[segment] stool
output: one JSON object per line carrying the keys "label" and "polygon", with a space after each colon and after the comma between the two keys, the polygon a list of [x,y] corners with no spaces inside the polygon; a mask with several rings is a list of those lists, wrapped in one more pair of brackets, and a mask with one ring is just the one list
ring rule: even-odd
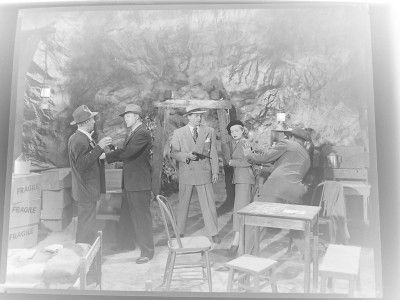
{"label": "stool", "polygon": [[334,278],[339,279],[345,279],[349,280],[349,296],[353,296],[356,282],[359,288],[360,280],[359,276],[360,263],[359,265],[361,248],[356,246],[341,245],[333,244],[329,244],[328,248],[324,256],[321,264],[319,270],[321,277],[321,293],[326,293],[327,279],[333,280]]}
{"label": "stool", "polygon": [[[270,283],[273,292],[276,293],[277,291],[277,287],[275,278],[273,268],[277,263],[277,261],[270,259],[262,258],[246,254],[239,257],[230,261],[225,264],[229,269],[229,273],[227,291],[231,293],[233,285],[235,272],[239,273],[238,274],[238,289],[242,288],[246,291],[250,291],[259,292],[261,288]],[[262,275],[269,275],[270,280],[261,285],[260,282]],[[254,277],[253,278],[253,285],[250,284],[250,276]]]}

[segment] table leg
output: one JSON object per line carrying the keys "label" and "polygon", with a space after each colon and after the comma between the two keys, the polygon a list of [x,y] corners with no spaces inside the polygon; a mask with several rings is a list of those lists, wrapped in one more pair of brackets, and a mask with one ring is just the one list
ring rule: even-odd
{"label": "table leg", "polygon": [[254,255],[257,256],[259,255],[260,245],[260,228],[257,226],[255,226],[254,229],[255,233],[254,250]]}
{"label": "table leg", "polygon": [[245,230],[244,217],[243,215],[239,215],[239,244],[238,253],[239,255],[243,255],[245,252]]}
{"label": "table leg", "polygon": [[304,241],[305,245],[304,250],[304,290],[305,294],[310,292],[310,236],[311,232],[310,227],[310,222],[305,222]]}
{"label": "table leg", "polygon": [[364,224],[368,226],[369,225],[368,212],[368,204],[369,200],[367,195],[363,195],[363,210]]}
{"label": "table leg", "polygon": [[318,267],[319,269],[318,262],[318,241],[319,235],[318,222],[318,218],[314,226],[313,235],[313,291],[316,292],[317,292],[318,288]]}
{"label": "table leg", "polygon": [[229,267],[228,283],[227,288],[227,292],[231,292],[232,291],[233,279],[234,275],[234,271],[233,267]]}

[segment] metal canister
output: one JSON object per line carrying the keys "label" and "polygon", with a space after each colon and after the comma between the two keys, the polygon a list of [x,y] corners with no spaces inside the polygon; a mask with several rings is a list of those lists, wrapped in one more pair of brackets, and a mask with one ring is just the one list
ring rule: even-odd
{"label": "metal canister", "polygon": [[336,153],[332,152],[327,155],[327,159],[328,163],[331,168],[338,168],[339,166],[339,162],[338,155]]}

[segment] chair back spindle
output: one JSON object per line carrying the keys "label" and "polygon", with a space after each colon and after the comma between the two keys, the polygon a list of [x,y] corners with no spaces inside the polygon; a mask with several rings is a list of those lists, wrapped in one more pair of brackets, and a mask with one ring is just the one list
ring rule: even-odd
{"label": "chair back spindle", "polygon": [[182,248],[182,244],[177,227],[175,215],[173,211],[172,207],[167,198],[161,195],[157,195],[156,198],[160,208],[163,220],[164,226],[165,227],[168,239],[170,245],[172,245],[172,235],[169,228],[168,223],[170,223],[173,230],[173,234],[174,234],[178,244],[179,248]]}

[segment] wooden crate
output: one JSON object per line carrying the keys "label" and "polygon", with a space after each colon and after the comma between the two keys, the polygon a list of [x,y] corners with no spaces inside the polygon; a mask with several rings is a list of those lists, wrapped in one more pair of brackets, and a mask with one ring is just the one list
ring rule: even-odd
{"label": "wooden crate", "polygon": [[122,194],[120,193],[115,193],[111,194],[106,194],[100,201],[98,208],[97,214],[101,215],[106,214],[119,214],[120,212],[122,200]]}
{"label": "wooden crate", "polygon": [[52,231],[58,232],[63,230],[70,224],[72,220],[73,212],[72,205],[70,205],[64,209],[62,215],[63,216],[59,219],[41,219],[41,225],[48,229]]}
{"label": "wooden crate", "polygon": [[106,169],[105,171],[106,191],[119,190],[121,189],[122,181],[122,169]]}
{"label": "wooden crate", "polygon": [[69,188],[72,186],[72,182],[71,169],[69,168],[54,168],[56,169],[47,170],[42,172],[42,189],[45,190],[59,190],[65,188]]}
{"label": "wooden crate", "polygon": [[42,193],[42,210],[45,214],[49,211],[53,211],[58,209],[62,209],[68,206],[72,203],[72,199],[71,190],[69,187],[68,189],[54,190],[43,190]]}
{"label": "wooden crate", "polygon": [[[70,209],[68,205],[67,207],[52,207],[44,209],[41,210],[41,214],[40,219],[44,219],[61,220],[65,214],[65,211],[69,209]],[[71,203],[70,207],[72,205]]]}
{"label": "wooden crate", "polygon": [[341,180],[339,179],[356,180],[360,180],[367,181],[368,179],[368,174],[367,169],[338,169],[340,168],[335,169],[331,168],[324,168],[324,178],[327,179],[334,179]]}
{"label": "wooden crate", "polygon": [[[339,163],[339,168],[350,169],[355,168],[353,169],[358,169],[369,168],[369,153],[365,151],[363,147],[357,146],[332,146],[330,150],[338,155]],[[325,166],[328,166],[326,159],[325,160]],[[326,155],[330,153],[325,153]]]}
{"label": "wooden crate", "polygon": [[9,232],[8,247],[9,249],[20,248],[31,248],[35,246],[36,246],[37,242],[38,234],[38,224],[33,224],[14,228],[10,228]]}
{"label": "wooden crate", "polygon": [[11,192],[10,213],[9,228],[31,225],[39,222],[40,217],[41,195],[40,174],[31,173],[26,175],[12,175]]}

